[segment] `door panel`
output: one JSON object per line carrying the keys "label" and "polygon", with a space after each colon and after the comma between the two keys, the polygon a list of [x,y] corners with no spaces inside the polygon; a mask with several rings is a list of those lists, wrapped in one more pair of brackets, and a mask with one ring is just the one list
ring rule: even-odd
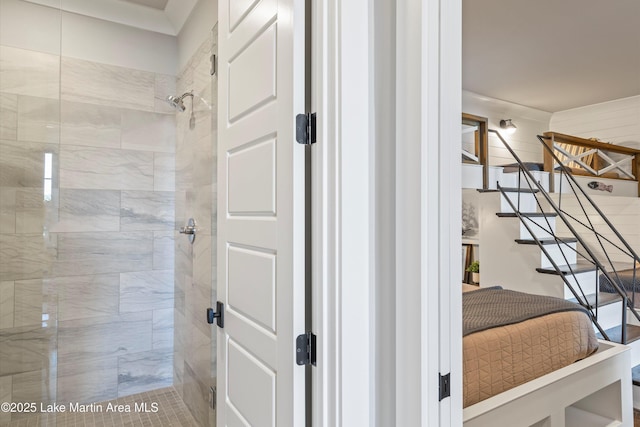
{"label": "door panel", "polygon": [[275,426],[275,393],[276,373],[265,364],[258,360],[230,339],[228,352],[229,358],[229,370],[228,374],[229,382],[229,402],[253,426],[258,425],[266,425]]}
{"label": "door panel", "polygon": [[277,239],[277,223],[275,218],[267,218],[257,219],[253,221],[247,221],[246,218],[234,218],[230,214],[226,221],[230,235],[232,232],[237,238],[236,243],[261,248],[268,248],[274,246]]}
{"label": "door panel", "polygon": [[[275,275],[276,255],[247,249],[230,247],[228,257],[228,272],[229,282],[234,284],[233,288],[229,287],[228,302],[239,314],[243,314],[271,332],[276,332],[276,321],[275,317],[276,301],[276,290]],[[252,268],[246,268],[249,264]]]}
{"label": "door panel", "polygon": [[295,364],[295,336],[304,332],[305,281],[304,226],[304,148],[295,142],[295,113],[304,109],[304,39],[304,0],[224,0],[219,4],[220,18],[219,166],[218,273],[219,298],[225,305],[225,328],[218,332],[219,351],[218,422],[220,426],[302,426],[305,422],[304,368]]}
{"label": "door panel", "polygon": [[228,202],[230,215],[252,214],[259,213],[268,216],[275,215],[276,193],[275,175],[276,171],[276,140],[270,140],[229,154],[228,163],[229,195]]}
{"label": "door panel", "polygon": [[259,355],[261,360],[269,366],[275,366],[278,362],[277,335],[272,333],[256,324],[236,311],[232,310],[225,313],[225,328],[227,331],[227,336],[233,337],[251,354]]}
{"label": "door panel", "polygon": [[235,58],[229,63],[229,120],[232,122],[276,97],[276,30],[276,25],[272,24],[252,42]]}
{"label": "door panel", "polygon": [[259,0],[228,0],[230,10],[229,11],[229,27],[231,28],[232,32],[238,24],[248,13]]}

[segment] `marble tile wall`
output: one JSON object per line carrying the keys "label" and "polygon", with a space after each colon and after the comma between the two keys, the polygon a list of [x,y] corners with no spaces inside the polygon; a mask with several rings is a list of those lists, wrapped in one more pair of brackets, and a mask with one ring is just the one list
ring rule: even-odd
{"label": "marble tile wall", "polygon": [[[79,402],[106,400],[173,384],[175,283],[174,285],[176,114],[162,99],[176,92],[176,77],[8,47],[0,45],[0,400]],[[51,192],[45,191],[48,168],[51,172]],[[0,424],[11,419],[5,414],[0,414]],[[44,164],[47,157],[53,159],[50,168]]]}
{"label": "marble tile wall", "polygon": [[156,93],[155,74],[150,72],[130,69],[111,65],[101,64],[95,62],[72,58],[62,57],[61,62],[61,99],[89,104],[113,106],[117,108],[147,111],[154,111],[156,107]]}
{"label": "marble tile wall", "polygon": [[55,99],[59,99],[60,89],[60,56],[50,54],[31,51],[0,45],[0,93]]}
{"label": "marble tile wall", "polygon": [[0,139],[15,140],[17,137],[17,95],[13,94],[3,93],[0,96]]}
{"label": "marble tile wall", "polygon": [[216,136],[217,112],[217,78],[210,75],[210,55],[217,51],[217,29],[204,42],[178,77],[177,94],[194,90],[194,103],[195,127],[189,127],[189,114],[177,114],[177,143],[175,165],[175,202],[176,222],[181,225],[190,217],[196,218],[199,228],[194,244],[190,244],[187,239],[181,236],[175,241],[175,280],[174,303],[175,310],[174,339],[174,385],[197,422],[203,426],[215,425],[215,415],[208,405],[209,387],[215,386],[215,342],[211,342],[216,330],[203,321],[203,315],[215,300],[215,271],[216,249],[215,231],[216,215],[215,203],[217,198],[215,185],[217,152]]}

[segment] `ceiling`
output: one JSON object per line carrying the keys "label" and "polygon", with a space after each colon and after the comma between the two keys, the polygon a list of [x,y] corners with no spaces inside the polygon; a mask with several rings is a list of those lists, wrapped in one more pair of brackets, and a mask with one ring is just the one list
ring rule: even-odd
{"label": "ceiling", "polygon": [[155,32],[176,36],[181,30],[196,4],[200,0],[24,0],[78,14],[114,22]]}
{"label": "ceiling", "polygon": [[463,89],[494,98],[551,112],[560,111],[640,94],[640,0],[463,0]]}

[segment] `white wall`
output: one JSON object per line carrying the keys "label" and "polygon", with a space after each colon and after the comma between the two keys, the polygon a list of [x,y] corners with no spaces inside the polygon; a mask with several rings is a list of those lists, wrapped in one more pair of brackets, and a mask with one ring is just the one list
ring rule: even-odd
{"label": "white wall", "polygon": [[558,112],[552,115],[550,123],[551,130],[580,137],[589,138],[595,137],[604,142],[609,142],[633,148],[640,149],[640,96],[635,96]]}
{"label": "white wall", "polygon": [[62,56],[70,57],[157,73],[176,76],[177,71],[177,63],[178,49],[176,37],[143,30],[137,28],[71,13],[62,12]]}
{"label": "white wall", "polygon": [[[552,114],[544,111],[480,95],[467,91],[462,91],[462,112],[489,118],[489,129],[494,129],[500,131],[499,123],[501,119],[512,119],[517,128],[516,132],[511,135],[502,134],[505,139],[522,159],[527,162],[542,162],[542,145],[535,136],[549,130],[549,124]],[[489,165],[502,165],[516,162],[507,151],[497,137],[489,134]]]}
{"label": "white wall", "polygon": [[179,34],[177,38],[178,44],[178,57],[177,70],[182,70],[203,41],[208,37],[211,30],[218,20],[218,0],[199,0]]}
{"label": "white wall", "polygon": [[[590,195],[593,200],[633,249],[636,253],[640,254],[640,228],[638,224],[640,216],[640,197],[622,197],[599,195]],[[576,202],[575,198],[565,195],[562,202],[564,210],[584,222],[585,218],[580,205]],[[587,211],[596,229],[617,244],[617,239],[604,223],[597,215],[594,210],[588,208]],[[587,233],[584,228],[572,223],[596,253],[600,254],[599,242],[591,233]],[[630,259],[608,244],[604,244],[606,249],[614,262],[630,264]],[[558,235],[570,235],[570,233],[559,220],[557,230]]]}
{"label": "white wall", "polygon": [[0,44],[8,46],[32,50],[56,55],[60,53],[60,33],[61,11],[17,0],[0,0]]}
{"label": "white wall", "polygon": [[[551,130],[584,138],[597,138],[604,142],[609,142],[619,145],[640,149],[640,96],[635,96],[553,113],[550,124]],[[631,197],[612,197],[605,194],[597,196],[592,189],[591,196],[597,204],[637,252],[640,250],[640,229],[637,222],[640,217],[640,199]],[[614,184],[614,191],[621,185],[620,181],[606,180],[608,184]],[[572,209],[571,203],[565,203],[564,209]],[[613,257],[620,261],[628,261],[623,257]],[[580,215],[580,210],[575,206],[575,213]]]}
{"label": "white wall", "polygon": [[[175,37],[143,30],[123,25],[62,11],[56,9],[16,0],[0,0],[0,41],[2,45],[43,52],[107,64],[163,74],[175,75],[177,71],[177,41]],[[60,35],[62,27],[62,40]]]}
{"label": "white wall", "polygon": [[[640,96],[635,96],[554,113],[551,119],[551,130],[558,132],[585,138],[596,138],[603,142],[608,142],[617,145],[640,149]],[[617,161],[628,157],[620,154],[609,153],[610,157]],[[627,162],[622,168],[630,173],[632,169],[631,163]]]}

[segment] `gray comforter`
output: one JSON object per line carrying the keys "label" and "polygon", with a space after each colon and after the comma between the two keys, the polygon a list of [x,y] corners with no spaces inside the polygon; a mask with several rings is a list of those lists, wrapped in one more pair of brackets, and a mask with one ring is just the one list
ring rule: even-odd
{"label": "gray comforter", "polygon": [[482,288],[476,291],[463,293],[463,336],[477,332],[497,327],[518,323],[526,320],[543,316],[548,314],[567,311],[582,311],[587,314],[586,310],[577,304],[561,299],[553,297],[529,294],[498,288]]}

